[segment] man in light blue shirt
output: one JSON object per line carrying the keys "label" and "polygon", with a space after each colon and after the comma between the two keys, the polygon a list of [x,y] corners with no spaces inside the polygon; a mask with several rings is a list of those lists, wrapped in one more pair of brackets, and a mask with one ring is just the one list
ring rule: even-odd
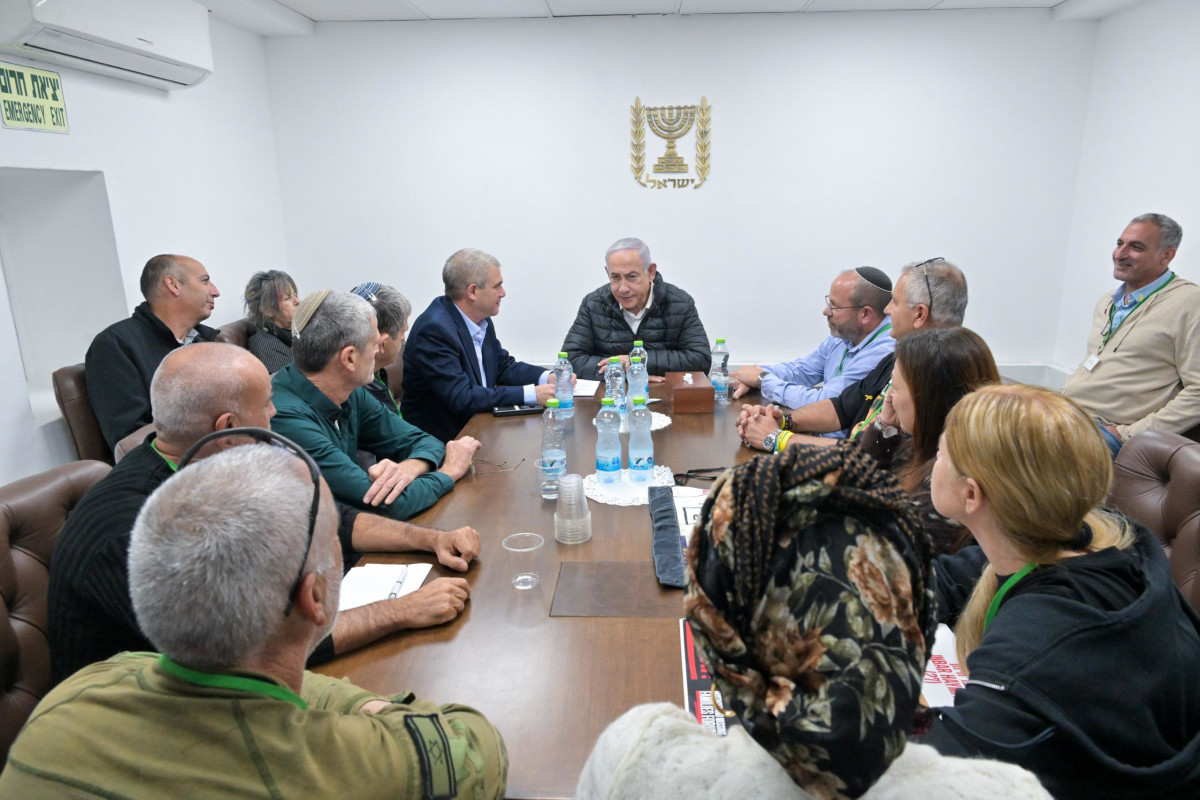
{"label": "man in light blue shirt", "polygon": [[[883,312],[891,298],[892,283],[885,273],[873,266],[842,271],[834,280],[826,297],[824,313],[831,333],[815,351],[795,361],[764,366],[754,365],[743,366],[731,374],[738,382],[733,397],[740,397],[753,388],[759,388],[767,401],[789,408],[796,408],[838,395],[848,386],[864,377],[887,355],[894,351],[895,341],[890,335],[891,321]],[[824,434],[836,438],[844,438],[844,431]]]}

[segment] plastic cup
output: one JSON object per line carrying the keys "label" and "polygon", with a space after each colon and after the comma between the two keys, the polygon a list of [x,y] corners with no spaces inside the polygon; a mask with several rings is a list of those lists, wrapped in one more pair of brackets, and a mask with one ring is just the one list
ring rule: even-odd
{"label": "plastic cup", "polygon": [[579,544],[591,539],[591,516],[583,486],[582,476],[575,474],[565,474],[560,478],[558,501],[555,516],[555,540],[564,544]]}
{"label": "plastic cup", "polygon": [[565,465],[558,461],[548,461],[544,459],[538,459],[535,463],[537,470],[540,492],[543,500],[554,500],[558,497],[559,489],[559,480],[565,470]]}
{"label": "plastic cup", "polygon": [[528,590],[537,586],[539,582],[537,568],[539,552],[545,541],[543,537],[535,533],[523,532],[509,535],[502,540],[502,547],[508,554],[508,559],[513,572],[512,587],[518,590]]}

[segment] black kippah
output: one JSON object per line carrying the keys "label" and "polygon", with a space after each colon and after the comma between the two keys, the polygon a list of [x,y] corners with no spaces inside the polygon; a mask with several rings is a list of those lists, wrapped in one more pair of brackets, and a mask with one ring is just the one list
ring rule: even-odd
{"label": "black kippah", "polygon": [[892,283],[889,277],[881,270],[877,268],[869,266],[862,266],[855,269],[855,272],[864,280],[876,288],[889,293],[892,291]]}

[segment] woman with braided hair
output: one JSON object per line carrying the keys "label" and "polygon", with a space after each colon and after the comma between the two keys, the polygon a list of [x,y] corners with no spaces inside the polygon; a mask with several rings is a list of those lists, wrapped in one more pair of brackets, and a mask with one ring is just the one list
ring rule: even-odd
{"label": "woman with braided hair", "polygon": [[936,622],[935,577],[930,567],[928,538],[895,478],[849,442],[826,448],[794,446],[777,456],[760,456],[721,476],[707,498],[687,553],[688,575],[685,609],[695,637],[710,667],[723,709],[742,723],[718,739],[670,703],[638,707],[626,713],[604,732],[581,776],[577,798],[847,798],[1048,798],[1033,776],[1019,768],[982,759],[947,759],[928,747],[905,744],[915,721],[927,652]]}
{"label": "woman with braided hair", "polygon": [[953,707],[938,710],[927,741],[945,754],[994,757],[1027,767],[1056,796],[1077,798],[1200,798],[1200,619],[1177,591],[1159,542],[1144,527],[1100,508],[1112,479],[1112,460],[1092,418],[1068,398],[1026,385],[983,388],[960,401],[947,420],[932,477],[932,499],[939,512],[967,526],[980,545],[937,559],[939,615],[956,629],[960,661],[969,669],[970,681],[955,694]]}

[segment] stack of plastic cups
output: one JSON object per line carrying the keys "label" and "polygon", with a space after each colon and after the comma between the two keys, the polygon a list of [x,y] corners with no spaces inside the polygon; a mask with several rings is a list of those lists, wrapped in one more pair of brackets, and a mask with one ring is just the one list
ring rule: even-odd
{"label": "stack of plastic cups", "polygon": [[555,516],[555,540],[563,544],[578,544],[586,542],[591,539],[591,516],[584,491],[582,477],[577,474],[565,474],[560,477],[558,498]]}

